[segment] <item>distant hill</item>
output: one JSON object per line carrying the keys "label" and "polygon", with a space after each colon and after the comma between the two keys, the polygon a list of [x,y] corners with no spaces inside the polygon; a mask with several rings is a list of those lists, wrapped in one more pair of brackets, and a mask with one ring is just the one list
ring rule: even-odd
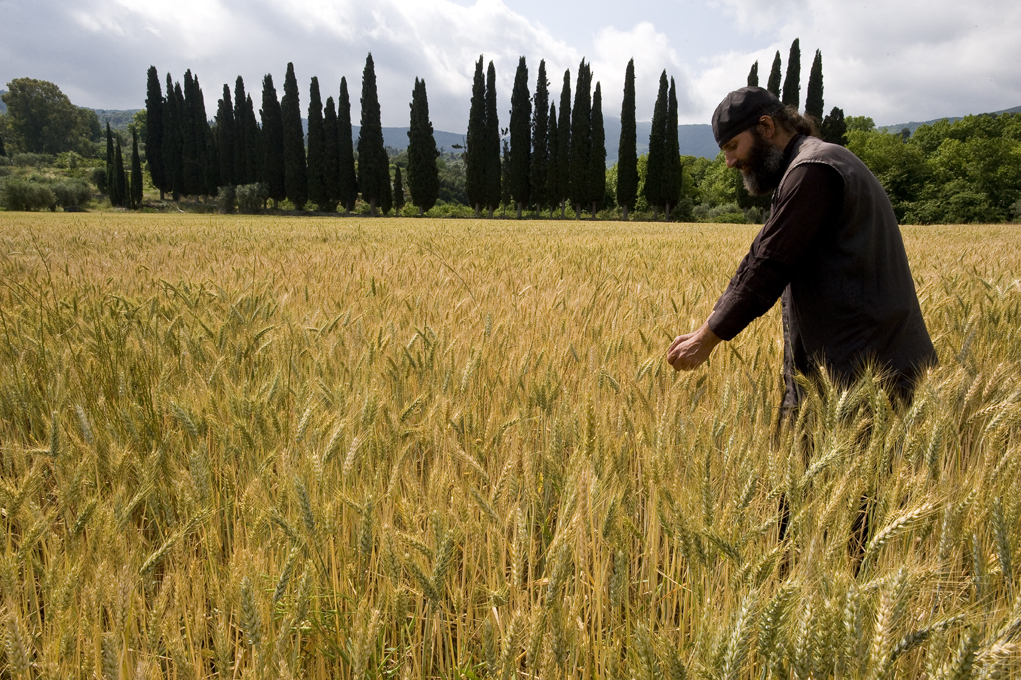
{"label": "distant hill", "polygon": [[[931,125],[942,120],[946,120],[952,123],[963,117],[946,117],[920,122],[915,121],[890,125],[876,125],[880,129],[885,129],[890,132],[896,133],[906,128],[913,134],[918,128],[924,125]],[[1021,113],[1021,106],[1011,108],[984,114],[975,114],[978,115],[996,115],[1004,113]]]}
{"label": "distant hill", "polygon": [[124,110],[114,110],[92,109],[96,114],[101,124],[105,129],[105,125],[108,121],[112,129],[121,131],[127,133],[129,123],[133,122],[135,114],[142,109]]}

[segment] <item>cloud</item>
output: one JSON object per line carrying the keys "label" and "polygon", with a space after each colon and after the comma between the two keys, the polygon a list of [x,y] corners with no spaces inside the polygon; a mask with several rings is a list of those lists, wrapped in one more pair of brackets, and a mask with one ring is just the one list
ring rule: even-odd
{"label": "cloud", "polygon": [[[802,55],[802,99],[814,50],[822,50],[826,108],[841,106],[848,115],[870,115],[878,122],[892,123],[997,110],[1021,104],[1021,42],[1016,38],[1021,24],[1021,7],[1015,2],[952,3],[915,0],[885,0],[881,3],[838,3],[820,0],[721,0],[721,4],[743,29],[761,34],[781,36],[762,49],[742,54],[736,51],[715,57],[700,77],[700,91],[709,92],[717,82],[742,83],[753,60],[760,60],[760,77],[764,83],[775,51],[779,50],[786,70],[790,41],[799,36]],[[722,97],[726,90],[716,85],[713,94]]]}

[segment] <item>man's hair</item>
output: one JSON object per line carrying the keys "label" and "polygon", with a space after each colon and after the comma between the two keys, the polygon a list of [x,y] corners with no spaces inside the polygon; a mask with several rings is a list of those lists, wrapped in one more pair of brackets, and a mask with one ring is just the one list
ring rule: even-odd
{"label": "man's hair", "polygon": [[807,136],[821,137],[820,133],[814,121],[810,118],[801,115],[795,107],[788,105],[784,107],[766,115],[773,119],[774,123],[788,133],[793,134],[803,134]]}

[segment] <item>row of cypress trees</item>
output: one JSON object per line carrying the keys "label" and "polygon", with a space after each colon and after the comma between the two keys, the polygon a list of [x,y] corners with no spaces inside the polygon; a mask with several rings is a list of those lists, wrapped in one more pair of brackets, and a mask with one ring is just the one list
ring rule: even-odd
{"label": "row of cypress trees", "polygon": [[[821,51],[817,49],[813,60],[806,91],[804,114],[812,119],[819,128],[822,138],[826,141],[843,145],[846,144],[846,128],[843,109],[834,107],[828,115],[824,115],[822,60]],[[766,88],[780,99],[782,103],[798,110],[800,103],[801,55],[799,38],[795,38],[791,45],[786,72],[781,82],[782,62],[780,52],[776,52],[772,65]],[[759,86],[758,67],[758,60],[752,66],[747,79],[747,85],[752,86]]]}
{"label": "row of cypress trees", "polygon": [[[262,183],[274,205],[286,198],[301,210],[310,202],[322,210],[353,210],[359,193],[373,211],[403,207],[403,180],[398,173],[391,188],[389,161],[383,141],[373,59],[368,55],[362,77],[361,122],[356,165],[347,81],[342,77],[337,103],[330,95],[323,106],[318,77],[311,78],[307,113],[308,127],[307,148],[302,126],[300,96],[292,62],[287,65],[283,96],[278,100],[271,74],[264,76],[259,120],[250,94],[246,94],[242,77],[237,78],[233,93],[225,83],[213,127],[206,119],[202,93],[196,77],[186,71],[184,88],[167,76],[167,96],[163,95],[156,67],[149,68],[147,90],[147,164],[154,184],[162,195],[211,195],[220,187]],[[425,82],[417,80],[413,94],[409,154],[412,196],[422,212],[435,205],[439,189],[436,147],[429,118]]]}
{"label": "row of cypress trees", "polygon": [[143,179],[138,144],[138,137],[137,130],[132,127],[132,147],[130,175],[125,172],[122,148],[120,138],[112,134],[110,123],[107,120],[106,133],[106,170],[105,174],[106,188],[111,205],[133,209],[141,208],[143,188]]}

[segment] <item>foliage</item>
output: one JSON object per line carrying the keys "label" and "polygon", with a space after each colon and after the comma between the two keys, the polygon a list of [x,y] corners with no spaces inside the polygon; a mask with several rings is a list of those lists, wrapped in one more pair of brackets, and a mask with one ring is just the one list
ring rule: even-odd
{"label": "foliage", "polygon": [[261,174],[262,182],[266,185],[269,197],[276,203],[286,198],[284,141],[282,109],[278,99],[271,75],[266,73],[263,81],[261,117],[262,127],[262,153]]}
{"label": "foliage", "polygon": [[[285,72],[284,93],[280,102],[283,139],[284,183],[286,197],[300,210],[309,199],[309,186],[304,137],[300,104],[300,97],[293,65],[290,61]],[[373,75],[373,89],[375,84]]]}
{"label": "foliage", "polygon": [[361,103],[361,124],[358,145],[358,184],[364,201],[370,205],[373,212],[378,208],[392,200],[390,185],[389,164],[383,140],[374,66],[371,53],[367,57],[363,71]]}
{"label": "foliage", "polygon": [[54,210],[57,204],[56,196],[49,186],[36,182],[16,177],[9,177],[0,184],[0,206],[10,211],[25,211]]}
{"label": "foliage", "polygon": [[533,116],[531,126],[531,162],[529,170],[530,187],[529,192],[530,199],[538,211],[552,202],[547,191],[548,178],[551,155],[556,150],[550,148],[550,127],[551,121],[555,126],[555,118],[550,121],[549,83],[547,78],[545,60],[540,60],[533,103]]}
{"label": "foliage", "polygon": [[592,142],[591,119],[592,106],[591,71],[590,65],[583,59],[578,67],[574,97],[574,104],[571,113],[571,127],[569,161],[569,197],[579,217],[583,207],[587,207],[591,201],[591,194],[589,186],[589,166]]}
{"label": "foliage", "polygon": [[605,133],[602,110],[602,101],[601,84],[597,82],[593,93],[592,106],[590,118],[590,140],[589,161],[587,173],[587,193],[591,206],[594,220],[598,210],[605,205],[613,205],[615,201],[613,193],[607,194],[606,177],[606,160]]}
{"label": "foliage", "polygon": [[339,178],[339,199],[346,212],[354,210],[358,192],[358,182],[355,167],[350,106],[350,102],[346,77],[341,77],[337,114],[338,118]]}
{"label": "foliage", "polygon": [[780,52],[777,50],[772,66],[766,89],[779,98],[781,94],[781,61]]}
{"label": "foliage", "polygon": [[663,193],[665,167],[666,163],[666,145],[669,109],[668,94],[668,82],[665,70],[661,73],[658,92],[651,123],[649,142],[649,150],[644,188],[644,196],[650,207],[657,211],[664,206]]}
{"label": "foliage", "polygon": [[270,199],[268,187],[265,183],[251,183],[236,187],[235,192],[235,198],[238,211],[247,214],[254,214],[264,208],[266,203]]}
{"label": "foliage", "polygon": [[482,138],[484,177],[482,187],[482,203],[488,208],[491,217],[493,211],[501,202],[501,179],[502,175],[501,152],[501,135],[497,102],[496,79],[496,73],[494,63],[490,61],[487,68],[486,79],[485,104],[485,118]]}
{"label": "foliage", "polygon": [[11,154],[19,152],[54,154],[70,150],[81,150],[83,141],[87,142],[94,137],[93,123],[98,127],[98,121],[94,112],[74,106],[58,86],[50,82],[28,78],[15,78],[7,84],[8,91],[1,95],[7,106],[7,112],[4,116],[6,153]]}
{"label": "foliage", "polygon": [[144,140],[146,151],[146,165],[153,184],[162,193],[168,190],[163,154],[164,122],[164,101],[158,72],[155,66],[150,66],[147,73],[146,118],[147,122]]}
{"label": "foliage", "polygon": [[437,149],[431,121],[429,116],[428,99],[425,81],[416,78],[410,108],[409,143],[407,149],[408,186],[413,204],[422,212],[429,211],[440,197],[440,173],[437,159],[440,154]]}
{"label": "foliage", "polygon": [[813,119],[817,125],[822,122],[824,108],[822,62],[821,51],[817,49],[815,55],[811,69],[806,93],[805,114]]}
{"label": "foliage", "polygon": [[513,201],[517,204],[519,217],[522,207],[529,203],[531,183],[530,179],[531,161],[531,124],[532,110],[531,95],[528,88],[528,72],[525,57],[521,56],[517,67],[511,97],[511,112],[509,128],[509,176],[508,189]]}
{"label": "foliage", "polygon": [[[757,322],[697,372],[676,374],[662,360],[666,344],[684,320],[705,318],[756,230],[750,226],[498,222],[481,231],[473,220],[255,219],[217,215],[5,215],[0,264],[4,333],[0,348],[0,498],[7,549],[2,559],[7,675],[18,677],[328,678],[583,677],[827,678],[1012,677],[1019,644],[1021,393],[1012,377],[1021,369],[1021,248],[1013,228],[908,228],[904,232],[925,315],[943,363],[924,377],[910,408],[895,408],[871,376],[843,392],[827,385],[809,394],[798,423],[776,434],[783,331],[777,310]],[[848,549],[861,510],[870,517],[864,547]],[[778,538],[781,505],[792,520]]]}
{"label": "foliage", "polygon": [[307,173],[308,199],[317,205],[319,209],[332,211],[335,202],[331,205],[331,192],[327,183],[326,138],[325,122],[323,107],[318,78],[313,76],[311,80],[308,113]]}
{"label": "foliage", "polygon": [[619,140],[616,186],[616,201],[623,209],[623,218],[627,219],[627,211],[634,208],[638,190],[636,113],[634,61],[632,57],[627,64],[621,112],[621,132]]}
{"label": "foliage", "polygon": [[796,109],[800,106],[800,48],[799,39],[795,38],[791,46],[790,51],[781,100],[784,105],[791,106]]}

